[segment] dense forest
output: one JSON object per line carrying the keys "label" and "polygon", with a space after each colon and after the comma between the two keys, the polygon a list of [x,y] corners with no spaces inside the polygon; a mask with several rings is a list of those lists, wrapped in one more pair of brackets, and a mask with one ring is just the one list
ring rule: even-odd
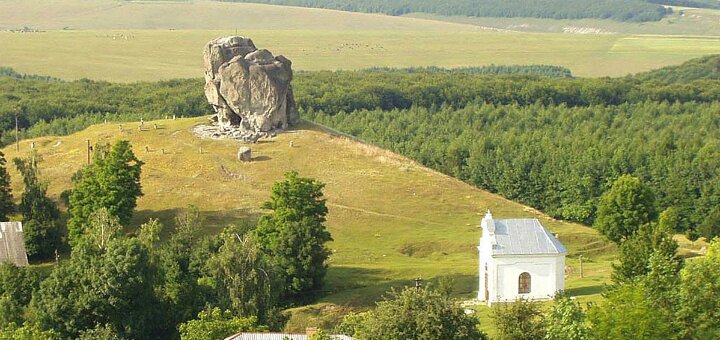
{"label": "dense forest", "polygon": [[640,0],[455,0],[447,1],[425,0],[373,0],[367,1],[353,0],[222,0],[220,1],[257,3],[331,9],[356,12],[379,13],[391,15],[400,15],[417,12],[451,16],[498,17],[528,17],[562,19],[572,19],[593,18],[637,22],[658,21],[672,10],[663,6]]}
{"label": "dense forest", "polygon": [[[720,103],[719,56],[692,60],[681,66],[662,69],[631,77],[590,79],[557,78],[534,75],[483,75],[481,71],[470,69],[454,71],[436,68],[298,72],[294,84],[297,103],[304,117],[405,155],[423,164],[483,188],[543,210],[552,216],[591,224],[595,218],[597,200],[615,178],[628,173],[652,184],[659,208],[675,207],[679,212],[678,230],[691,233],[710,216],[716,216],[720,200]],[[150,83],[116,84],[84,80],[65,82],[0,77],[0,126],[5,144],[13,140],[14,116],[18,111],[22,137],[70,133],[102,120],[151,119],[172,116],[197,116],[211,113],[202,93],[202,81],[194,79]],[[521,74],[532,68],[506,67],[505,71]],[[549,67],[537,67],[538,74],[549,74]]]}

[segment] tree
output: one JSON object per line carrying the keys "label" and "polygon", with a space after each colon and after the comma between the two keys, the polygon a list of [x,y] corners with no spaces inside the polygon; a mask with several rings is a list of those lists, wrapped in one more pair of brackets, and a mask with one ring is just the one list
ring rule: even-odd
{"label": "tree", "polygon": [[688,262],[680,273],[680,309],[678,313],[678,318],[681,324],[682,338],[703,339],[715,339],[720,338],[720,265],[720,237],[712,241],[705,256],[700,257]]}
{"label": "tree", "polygon": [[0,263],[0,329],[12,323],[21,324],[24,322],[24,312],[31,299],[33,292],[38,289],[40,278],[36,273],[26,267],[18,267],[13,264],[6,262]]}
{"label": "tree", "polygon": [[656,218],[656,214],[654,197],[651,191],[648,187],[641,183],[640,179],[627,175],[622,175],[613,184],[610,190],[601,196],[597,208],[597,217],[594,224],[595,228],[612,241],[618,244],[633,235],[638,228],[642,225],[651,222]]}
{"label": "tree", "polygon": [[111,215],[117,216],[121,225],[127,224],[132,216],[138,197],[142,195],[140,180],[141,168],[143,163],[136,158],[128,141],[121,140],[111,147],[102,145],[96,146],[92,164],[83,169],[75,179],[74,186],[69,198],[70,206],[68,210],[70,217],[68,221],[68,227],[70,243],[75,246],[79,237],[87,226],[88,219],[92,213],[101,208],[106,208]]}
{"label": "tree", "polygon": [[702,222],[698,227],[697,230],[700,235],[704,237],[708,240],[711,240],[716,237],[720,237],[720,207],[716,207]]}
{"label": "tree", "polygon": [[109,325],[121,337],[136,339],[152,339],[161,336],[157,320],[163,315],[154,294],[154,270],[149,262],[148,251],[137,239],[117,238],[109,241],[105,248],[101,249],[91,244],[83,242],[75,247],[69,260],[56,267],[47,279],[40,284],[40,289],[34,294],[30,305],[34,319],[43,330],[55,330],[64,337],[78,337],[82,332],[94,329],[99,325]]}
{"label": "tree", "polygon": [[217,254],[212,257],[208,264],[209,271],[213,277],[222,305],[229,307],[236,315],[251,316],[256,317],[261,324],[268,324],[273,309],[277,302],[277,295],[273,292],[280,287],[273,286],[275,274],[265,258],[252,234],[242,237],[237,234],[225,235],[224,243]]}
{"label": "tree", "polygon": [[260,218],[256,231],[261,249],[268,254],[281,273],[286,291],[287,296],[298,298],[304,293],[319,289],[322,285],[327,268],[325,262],[331,254],[325,244],[332,240],[330,233],[326,230],[324,223],[326,219],[327,209],[322,191],[324,184],[314,179],[299,177],[297,172],[292,171],[285,174],[285,181],[276,182],[273,186],[270,200],[264,204],[263,208],[272,210],[271,214]]}
{"label": "tree", "polygon": [[237,333],[250,331],[255,332],[264,332],[268,331],[267,327],[259,325],[256,318],[252,317],[245,318],[235,316],[228,310],[222,311],[218,308],[212,308],[199,312],[197,319],[191,320],[179,326],[180,334],[180,339],[186,340],[222,339]]}
{"label": "tree", "polygon": [[486,339],[486,335],[478,329],[479,320],[474,316],[465,314],[459,304],[447,295],[433,289],[408,287],[400,291],[392,290],[389,296],[382,301],[377,303],[377,309],[360,314],[351,314],[345,317],[336,331],[360,340],[367,339],[446,339],[450,340],[471,339]]}
{"label": "tree", "polygon": [[650,269],[649,262],[652,255],[656,254],[673,262],[676,274],[680,270],[681,260],[677,255],[678,244],[673,238],[672,232],[661,225],[656,223],[649,223],[641,226],[634,235],[624,240],[620,246],[620,254],[617,264],[612,263],[613,271],[611,277],[614,283],[619,284],[635,281],[635,279],[648,273]]}
{"label": "tree", "polygon": [[499,338],[504,339],[520,340],[527,339],[542,339],[546,333],[543,321],[542,313],[538,302],[520,298],[513,303],[499,304],[493,307],[492,312],[492,317],[498,330]]}
{"label": "tree", "polygon": [[554,298],[554,303],[551,308],[544,321],[545,325],[545,340],[580,340],[589,338],[589,330],[585,322],[585,314],[581,307],[566,294],[562,292],[558,292]]}
{"label": "tree", "polygon": [[41,159],[33,150],[31,154],[27,159],[16,158],[12,160],[22,176],[25,188],[21,196],[21,202],[17,209],[23,214],[25,244],[28,256],[32,258],[43,259],[49,258],[61,246],[61,234],[58,222],[60,215],[58,207],[47,195],[47,183],[40,181],[38,165]]}
{"label": "tree", "polygon": [[602,302],[589,308],[587,316],[590,322],[592,337],[596,339],[666,339],[672,334],[671,328],[664,316],[657,312],[651,302],[647,297],[647,291],[642,283],[628,283],[610,291]]}
{"label": "tree", "polygon": [[40,339],[49,340],[62,339],[62,337],[56,332],[52,330],[44,331],[40,329],[36,326],[31,324],[19,327],[16,323],[12,323],[4,327],[0,327],[0,340],[33,340]]}
{"label": "tree", "polygon": [[8,221],[8,215],[15,211],[15,206],[13,201],[10,178],[6,168],[6,160],[4,154],[0,151],[0,221]]}
{"label": "tree", "polygon": [[[159,262],[158,275],[159,279],[156,290],[165,310],[162,323],[165,334],[172,334],[176,332],[178,324],[195,318],[207,302],[216,303],[215,299],[210,299],[207,286],[200,280],[205,269],[204,267],[209,258],[196,259],[196,252],[205,250],[202,241],[197,235],[203,223],[198,208],[190,206],[175,217],[176,224],[175,232],[171,235],[169,240],[151,253],[154,262]],[[143,235],[150,232],[150,226],[147,230],[141,230],[141,241],[146,243],[155,236]]]}

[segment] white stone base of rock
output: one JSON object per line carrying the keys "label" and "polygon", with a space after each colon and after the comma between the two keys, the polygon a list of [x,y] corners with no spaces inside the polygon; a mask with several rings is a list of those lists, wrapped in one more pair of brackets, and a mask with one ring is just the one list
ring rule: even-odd
{"label": "white stone base of rock", "polygon": [[225,139],[230,139],[248,143],[254,143],[263,138],[268,138],[275,137],[279,131],[249,131],[239,127],[230,129],[220,127],[216,125],[197,125],[192,128],[192,132],[197,136],[204,139],[212,139],[216,140]]}

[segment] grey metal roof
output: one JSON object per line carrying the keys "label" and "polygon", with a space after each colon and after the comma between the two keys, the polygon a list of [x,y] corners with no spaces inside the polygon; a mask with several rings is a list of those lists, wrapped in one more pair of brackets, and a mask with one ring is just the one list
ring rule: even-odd
{"label": "grey metal roof", "polygon": [[[305,334],[283,333],[268,333],[246,332],[242,332],[244,333],[239,333],[226,338],[225,340],[288,340],[308,340],[309,336]],[[331,339],[344,340],[353,340],[353,338],[348,336],[342,335],[331,335]]]}
{"label": "grey metal roof", "polygon": [[510,255],[549,254],[559,254],[567,252],[567,248],[536,219],[500,219],[494,220],[495,226],[495,237],[496,243],[493,247],[493,255]]}
{"label": "grey metal roof", "polygon": [[22,223],[20,222],[0,222],[0,262],[8,261],[18,266],[28,266],[28,261],[23,234]]}

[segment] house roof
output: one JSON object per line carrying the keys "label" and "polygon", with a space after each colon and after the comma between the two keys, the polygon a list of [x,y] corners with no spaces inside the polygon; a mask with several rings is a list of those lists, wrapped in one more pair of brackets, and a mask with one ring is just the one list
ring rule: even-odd
{"label": "house roof", "polygon": [[[292,340],[308,340],[309,336],[306,334],[282,333],[270,333],[248,332],[242,332],[225,338],[225,340]],[[331,335],[331,339],[344,340],[352,340],[353,338],[348,336],[342,335]]]}
{"label": "house roof", "polygon": [[28,266],[28,261],[23,234],[22,223],[20,222],[0,222],[0,262],[8,261],[18,266]]}
{"label": "house roof", "polygon": [[520,255],[543,254],[560,254],[567,253],[567,248],[536,219],[502,219],[494,220],[495,225],[495,229],[494,233],[495,243],[492,248],[492,255]]}

